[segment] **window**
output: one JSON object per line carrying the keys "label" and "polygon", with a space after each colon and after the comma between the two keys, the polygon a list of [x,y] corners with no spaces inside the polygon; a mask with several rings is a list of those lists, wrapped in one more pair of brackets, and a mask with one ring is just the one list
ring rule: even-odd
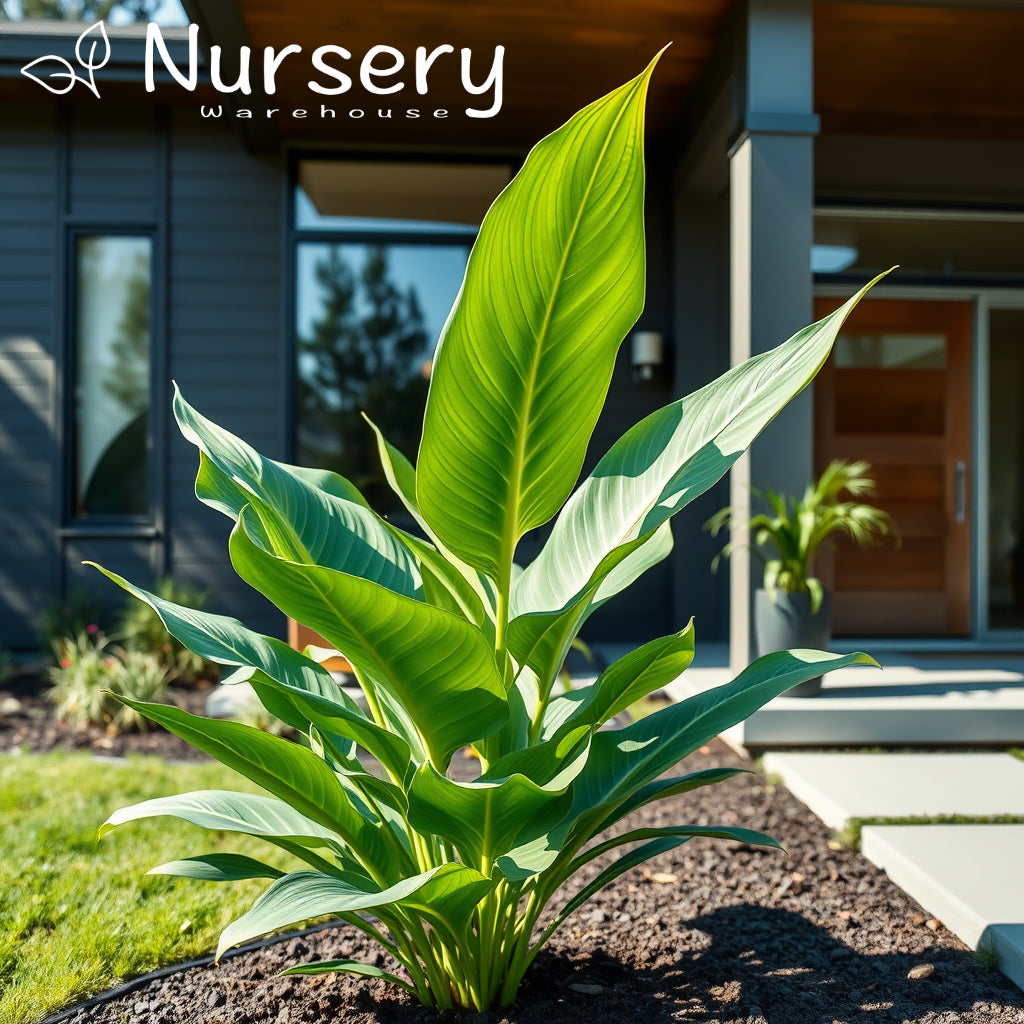
{"label": "window", "polygon": [[148,460],[149,414],[151,386],[152,239],[148,235],[107,235],[78,233],[72,236],[74,260],[72,430],[72,517],[144,517],[149,510]]}
{"label": "window", "polygon": [[510,169],[503,165],[392,163],[318,160],[301,162],[295,199],[296,461],[337,472],[357,485],[377,511],[404,522],[404,511],[384,480],[374,436],[361,416],[364,412],[399,450],[415,461],[434,350],[462,281],[472,242],[488,205],[510,178]]}
{"label": "window", "polygon": [[62,21],[78,23],[105,20],[108,25],[121,25],[150,21],[167,26],[178,26],[188,24],[188,19],[179,0],[0,0],[0,21],[58,22]]}
{"label": "window", "polygon": [[836,274],[861,281],[898,263],[900,268],[896,283],[915,277],[929,279],[969,278],[1018,284],[1024,277],[1024,215],[1009,211],[960,211],[907,208],[874,208],[819,206],[815,212],[811,270],[822,279]]}

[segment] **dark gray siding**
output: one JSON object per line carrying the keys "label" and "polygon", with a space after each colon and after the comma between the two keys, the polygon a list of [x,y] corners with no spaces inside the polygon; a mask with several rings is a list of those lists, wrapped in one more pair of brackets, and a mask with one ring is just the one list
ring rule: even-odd
{"label": "dark gray siding", "polygon": [[[178,436],[170,414],[170,380],[176,377],[188,398],[202,410],[273,457],[284,457],[287,448],[282,237],[284,163],[248,157],[231,123],[210,125],[194,114],[120,107],[114,122],[99,108],[82,105],[62,110],[43,105],[4,111],[0,124],[0,645],[18,648],[34,645],[40,614],[52,596],[79,585],[91,590],[98,611],[120,603],[120,592],[81,562],[92,559],[145,586],[164,570],[211,590],[211,608],[243,618],[262,630],[281,634],[283,618],[233,574],[226,554],[227,520],[198,503],[193,490],[197,453]],[[155,465],[159,466],[153,527],[146,536],[63,521],[62,489],[68,455],[60,441],[69,434],[62,417],[63,343],[69,312],[63,247],[72,226],[87,230],[148,229],[155,237],[155,282],[161,314],[154,325],[154,350],[159,406],[152,411]]]}
{"label": "dark gray siding", "polygon": [[58,233],[57,218],[58,152],[55,114],[49,108],[7,110],[0,128],[0,646],[31,646],[35,641],[37,614],[58,584],[55,524],[55,392],[54,355],[58,342],[54,305],[53,255]]}
{"label": "dark gray siding", "polygon": [[[286,402],[286,349],[284,328],[283,223],[284,171],[282,160],[252,158],[243,151],[231,126],[216,125],[188,112],[175,112],[171,130],[169,274],[170,311],[168,384],[174,378],[190,404],[270,457],[281,459],[287,455]],[[228,519],[197,502],[193,485],[198,460],[196,450],[184,442],[172,421],[168,438],[167,519],[170,571],[181,581],[194,581],[211,590],[210,609],[241,618],[254,628],[279,635],[283,632],[283,617],[235,575],[227,556]]]}

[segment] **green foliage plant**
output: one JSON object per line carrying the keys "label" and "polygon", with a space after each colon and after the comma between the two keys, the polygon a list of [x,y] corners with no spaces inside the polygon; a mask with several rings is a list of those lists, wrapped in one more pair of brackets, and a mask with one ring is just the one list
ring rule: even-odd
{"label": "green foliage plant", "polygon": [[[854,500],[875,494],[875,482],[867,476],[871,466],[865,461],[832,460],[817,481],[808,485],[801,497],[789,497],[769,489],[751,488],[752,494],[768,506],[769,511],[752,516],[749,522],[751,550],[764,564],[764,587],[774,602],[777,591],[810,593],[812,614],[820,608],[824,596],[821,581],[813,575],[814,562],[823,544],[836,535],[845,534],[858,546],[868,546],[895,530],[891,517],[875,506]],[[732,526],[736,518],[736,510],[729,506],[715,514],[706,524],[713,536]],[[714,560],[713,567],[736,548],[731,541]]]}
{"label": "green foliage plant", "polygon": [[[169,674],[181,681],[192,682],[201,677],[207,677],[216,675],[216,666],[190,650],[168,632],[156,611],[144,602],[131,601],[124,609],[117,621],[115,631],[126,650],[152,655],[168,670]],[[208,593],[198,588],[176,583],[172,576],[160,577],[154,588],[155,594],[163,600],[201,610],[206,604]]]}
{"label": "green foliage plant", "polygon": [[114,659],[105,635],[97,631],[89,632],[83,629],[80,633],[55,641],[52,648],[55,664],[48,669],[49,686],[45,696],[55,707],[60,717],[75,724],[91,724],[108,725],[119,707],[109,692],[111,680],[109,669]]}
{"label": "green foliage plant", "polygon": [[[198,497],[234,520],[228,548],[236,571],[286,613],[318,632],[348,658],[368,704],[365,714],[314,660],[229,618],[166,603],[107,571],[107,576],[155,608],[170,631],[191,649],[248,677],[266,707],[306,737],[305,746],[232,722],[206,720],[166,706],[126,702],[267,789],[265,798],[215,791],[163,798],[116,811],[100,831],[153,815],[175,815],[202,827],[256,835],[294,855],[297,866],[283,874],[250,857],[193,856],[155,870],[210,881],[269,878],[264,894],[220,935],[219,951],[317,916],[335,915],[375,940],[393,959],[393,969],[347,960],[295,965],[291,973],[347,972],[386,979],[430,1007],[481,1010],[511,1004],[527,969],[550,936],[576,909],[624,872],[697,836],[776,846],[768,836],[734,825],[635,827],[623,822],[638,807],[731,777],[733,768],[667,774],[687,755],[786,689],[823,672],[871,660],[806,651],[776,653],[754,662],[733,681],[618,729],[599,729],[620,711],[679,676],[693,658],[693,625],[645,644],[608,667],[592,685],[557,694],[554,684],[573,639],[588,617],[671,551],[671,517],[723,476],[757,434],[818,371],[855,296],[838,312],[687,397],[649,415],[619,439],[571,495],[609,385],[617,349],[642,309],[645,286],[643,120],[651,68],[587,108],[538,144],[484,220],[435,360],[416,467],[377,433],[386,478],[428,539],[418,539],[374,514],[349,480],[268,460],[175,396],[177,424],[199,450]],[[609,864],[557,910],[546,908],[567,879],[603,854]],[[550,535],[534,562],[518,571],[514,556],[521,536],[553,519]],[[457,782],[447,774],[453,754],[469,745],[480,754],[480,777]]]}
{"label": "green foliage plant", "polygon": [[112,689],[124,698],[136,701],[161,701],[165,696],[168,671],[154,655],[117,647],[100,631],[84,631],[75,636],[59,641],[54,645],[55,664],[47,671],[51,685],[45,694],[63,719],[78,725],[93,724],[103,726],[113,733],[148,729],[149,719],[130,704],[113,696]]}

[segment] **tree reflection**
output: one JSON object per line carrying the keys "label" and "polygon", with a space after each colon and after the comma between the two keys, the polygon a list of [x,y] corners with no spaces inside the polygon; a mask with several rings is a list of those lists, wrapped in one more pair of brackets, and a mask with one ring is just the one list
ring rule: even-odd
{"label": "tree reflection", "polygon": [[365,259],[358,271],[342,255],[339,246],[330,246],[313,271],[320,294],[321,315],[313,322],[307,336],[298,338],[298,444],[300,462],[335,471],[353,481],[381,514],[392,513],[398,506],[384,478],[373,435],[361,415],[363,411],[404,454],[413,456],[418,446],[428,381],[425,365],[431,349],[416,288],[401,289],[391,277],[387,247],[379,245],[366,246]]}

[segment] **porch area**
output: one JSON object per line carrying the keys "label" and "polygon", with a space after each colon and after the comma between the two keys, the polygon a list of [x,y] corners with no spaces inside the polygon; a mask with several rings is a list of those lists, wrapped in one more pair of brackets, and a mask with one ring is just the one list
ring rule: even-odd
{"label": "porch area", "polygon": [[[868,643],[852,649],[865,649],[881,663],[883,669],[850,668],[825,675],[821,694],[813,698],[778,697],[741,724],[726,731],[722,737],[739,751],[755,754],[768,748],[849,746],[853,747],[954,746],[1024,746],[1024,657],[1017,653],[880,650]],[[695,663],[666,689],[676,702],[730,681],[728,644],[698,643]],[[598,666],[621,655],[610,645],[596,645],[595,658]]]}

